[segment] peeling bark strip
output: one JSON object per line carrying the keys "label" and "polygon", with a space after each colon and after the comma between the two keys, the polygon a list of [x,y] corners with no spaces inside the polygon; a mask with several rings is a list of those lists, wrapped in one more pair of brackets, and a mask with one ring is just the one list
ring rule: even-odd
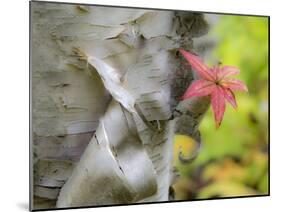
{"label": "peeling bark strip", "polygon": [[208,99],[193,99],[179,103],[180,96],[193,79],[192,72],[187,70],[176,53],[178,48],[193,49],[192,39],[206,33],[208,27],[202,15],[189,12],[159,11],[123,8],[116,8],[37,2],[32,2],[31,13],[32,25],[32,118],[34,181],[33,189],[35,198],[33,209],[42,209],[52,207],[86,206],[130,203],[134,202],[167,201],[169,197],[169,188],[174,179],[174,170],[172,166],[172,140],[175,132],[192,136],[199,141],[198,125],[208,105]]}
{"label": "peeling bark strip", "polygon": [[[100,124],[96,132],[96,137],[93,137],[85,152],[82,156],[80,161],[74,170],[72,175],[62,189],[57,203],[57,207],[85,206],[111,204],[118,204],[135,202],[155,193],[157,189],[156,178],[156,174],[153,166],[138,136],[131,114],[123,110],[117,102],[113,100],[109,106],[105,114],[100,120]],[[94,140],[98,139],[99,144]]]}

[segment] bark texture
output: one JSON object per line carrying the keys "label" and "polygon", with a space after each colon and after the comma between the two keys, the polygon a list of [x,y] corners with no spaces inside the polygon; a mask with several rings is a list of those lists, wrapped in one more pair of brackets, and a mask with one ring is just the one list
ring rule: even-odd
{"label": "bark texture", "polygon": [[190,135],[199,141],[200,137],[197,129],[199,122],[208,106],[208,99],[192,99],[188,101],[180,102],[180,97],[193,79],[191,69],[177,53],[177,48],[194,49],[193,39],[207,33],[208,25],[201,14],[189,12],[131,9],[35,2],[31,3],[32,80],[32,116],[33,190],[34,198],[33,209],[72,207],[156,201],[167,201],[169,197],[169,188],[173,180],[172,154],[173,150],[172,141],[175,132]]}

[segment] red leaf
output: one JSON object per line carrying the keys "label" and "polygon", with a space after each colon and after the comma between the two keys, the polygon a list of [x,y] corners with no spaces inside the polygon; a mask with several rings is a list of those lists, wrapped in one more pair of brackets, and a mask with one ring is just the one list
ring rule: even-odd
{"label": "red leaf", "polygon": [[244,91],[248,91],[247,87],[242,81],[235,79],[223,79],[221,82],[221,84],[223,87],[231,89],[233,91],[237,90]]}
{"label": "red leaf", "polygon": [[203,79],[211,81],[215,80],[215,74],[211,71],[209,67],[204,64],[202,60],[198,57],[182,49],[179,49],[180,52],[190,64],[191,66]]}
{"label": "red leaf", "polygon": [[226,106],[226,100],[236,109],[237,105],[234,93],[235,90],[248,91],[247,86],[241,81],[235,79],[231,79],[228,77],[239,74],[239,69],[233,66],[224,66],[222,67],[218,66],[214,66],[210,68],[202,62],[200,58],[182,49],[180,49],[181,54],[185,57],[192,67],[202,78],[201,80],[198,80],[192,83],[183,95],[182,99],[185,99],[196,96],[204,96],[211,95],[211,103],[214,114],[217,129],[219,127],[222,121]]}
{"label": "red leaf", "polygon": [[211,95],[211,104],[214,114],[216,124],[216,128],[218,128],[220,126],[221,122],[222,121],[226,106],[225,105],[224,93],[222,88],[218,86],[216,86],[216,87],[213,91]]}
{"label": "red leaf", "polygon": [[216,86],[215,85],[215,84],[209,81],[203,80],[196,80],[190,85],[182,97],[182,99],[185,99],[190,98],[196,96],[205,96],[210,94]]}

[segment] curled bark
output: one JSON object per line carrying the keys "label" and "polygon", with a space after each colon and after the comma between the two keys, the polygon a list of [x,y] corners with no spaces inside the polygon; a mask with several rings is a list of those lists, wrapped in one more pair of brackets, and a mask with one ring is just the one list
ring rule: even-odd
{"label": "curled bark", "polygon": [[131,114],[117,102],[113,100],[110,104],[105,114],[100,120],[100,124],[71,176],[63,187],[58,198],[57,207],[86,206],[94,205],[117,204],[135,202],[155,193],[157,189],[156,178],[156,174],[152,164],[138,136],[136,127]]}

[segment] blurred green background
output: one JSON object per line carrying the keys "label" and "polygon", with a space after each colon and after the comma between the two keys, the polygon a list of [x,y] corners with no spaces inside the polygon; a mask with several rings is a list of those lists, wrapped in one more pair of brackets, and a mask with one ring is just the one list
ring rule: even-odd
{"label": "blurred green background", "polygon": [[174,162],[180,173],[180,179],[173,185],[175,192],[175,196],[176,200],[180,200],[223,197],[268,194],[268,77],[268,18],[264,17],[234,16],[232,15],[221,15],[218,21],[212,28],[208,35],[216,38],[217,42],[211,57],[219,60],[225,65],[233,65],[240,68],[241,74],[237,77],[246,83],[249,89],[249,93],[242,93],[236,92],[236,97],[238,105],[238,110],[236,111],[228,104],[226,111],[221,127],[217,130],[215,128],[213,114],[210,108],[203,120],[200,127],[203,145],[198,157],[190,164],[185,165],[180,163],[177,158],[180,146],[184,149],[184,154],[188,155],[194,147],[194,141],[189,137],[178,135],[175,137],[174,148]]}

